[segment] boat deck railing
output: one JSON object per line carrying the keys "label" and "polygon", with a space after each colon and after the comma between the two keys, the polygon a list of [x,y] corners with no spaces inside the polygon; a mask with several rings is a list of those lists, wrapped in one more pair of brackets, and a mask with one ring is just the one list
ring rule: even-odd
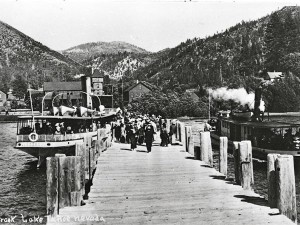
{"label": "boat deck railing", "polygon": [[[38,134],[38,137],[36,141],[34,142],[58,142],[65,141],[78,140],[84,138],[84,135],[87,133],[78,133],[76,134]],[[32,140],[30,140],[29,135],[17,135],[17,142],[32,142]],[[92,134],[95,133],[93,132],[88,132]],[[96,136],[97,132],[95,132]]]}

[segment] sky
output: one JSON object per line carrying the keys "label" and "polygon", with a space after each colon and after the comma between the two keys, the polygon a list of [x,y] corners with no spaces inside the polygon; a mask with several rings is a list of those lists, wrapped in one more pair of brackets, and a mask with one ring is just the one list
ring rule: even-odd
{"label": "sky", "polygon": [[217,32],[221,32],[243,20],[246,21],[257,19],[267,15],[285,6],[296,5],[297,0],[192,0],[0,0],[0,21],[4,22],[19,30],[34,39],[55,50],[63,50],[83,43],[103,41],[103,42],[122,41],[130,43],[149,51],[154,52],[170,47],[174,47],[182,42],[195,37],[202,38],[212,35]]}

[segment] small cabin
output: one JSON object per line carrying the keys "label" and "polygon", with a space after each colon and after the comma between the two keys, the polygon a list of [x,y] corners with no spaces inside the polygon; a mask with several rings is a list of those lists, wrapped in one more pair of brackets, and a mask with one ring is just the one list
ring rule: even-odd
{"label": "small cabin", "polygon": [[137,81],[135,84],[125,90],[125,94],[126,92],[128,95],[128,103],[129,103],[135,98],[140,97],[144,94],[155,90],[156,88],[155,86],[147,82],[143,81]]}

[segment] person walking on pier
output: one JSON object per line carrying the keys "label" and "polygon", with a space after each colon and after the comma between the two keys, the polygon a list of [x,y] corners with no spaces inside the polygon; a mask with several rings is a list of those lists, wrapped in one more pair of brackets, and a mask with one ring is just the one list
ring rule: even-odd
{"label": "person walking on pier", "polygon": [[145,125],[145,141],[147,149],[148,154],[150,151],[151,153],[152,144],[154,136],[154,129],[149,119],[147,119]]}
{"label": "person walking on pier", "polygon": [[131,149],[131,151],[134,151],[137,147],[136,131],[136,126],[132,123],[134,122],[130,122],[128,125],[128,133],[127,133],[129,141],[130,141]]}
{"label": "person walking on pier", "polygon": [[169,137],[166,129],[166,125],[167,124],[163,123],[161,129],[160,129],[161,145],[162,147],[167,146],[168,146],[169,141]]}

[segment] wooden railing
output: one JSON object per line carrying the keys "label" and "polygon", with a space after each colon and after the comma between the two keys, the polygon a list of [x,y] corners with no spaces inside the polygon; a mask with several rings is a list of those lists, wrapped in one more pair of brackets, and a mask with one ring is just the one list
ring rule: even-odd
{"label": "wooden railing", "polygon": [[[63,134],[65,135],[59,134],[38,134],[38,139],[35,141],[38,142],[58,142],[65,141],[82,139],[86,134],[87,133],[77,133],[75,134]],[[29,135],[17,135],[17,142],[30,142]],[[96,131],[94,132],[89,132],[89,134],[94,135],[98,134],[97,133]]]}
{"label": "wooden railing", "polygon": [[96,168],[97,160],[101,153],[111,146],[113,139],[110,130],[104,129],[99,129],[97,132],[97,139],[93,141],[93,135],[89,134],[85,134],[83,143],[76,143],[75,156],[66,156],[63,154],[58,154],[54,157],[48,157],[46,161],[47,171],[47,184],[46,188],[47,202],[47,215],[54,217],[59,214],[59,209],[69,206],[78,206],[82,204],[84,199],[86,199],[92,182],[94,172]]}

